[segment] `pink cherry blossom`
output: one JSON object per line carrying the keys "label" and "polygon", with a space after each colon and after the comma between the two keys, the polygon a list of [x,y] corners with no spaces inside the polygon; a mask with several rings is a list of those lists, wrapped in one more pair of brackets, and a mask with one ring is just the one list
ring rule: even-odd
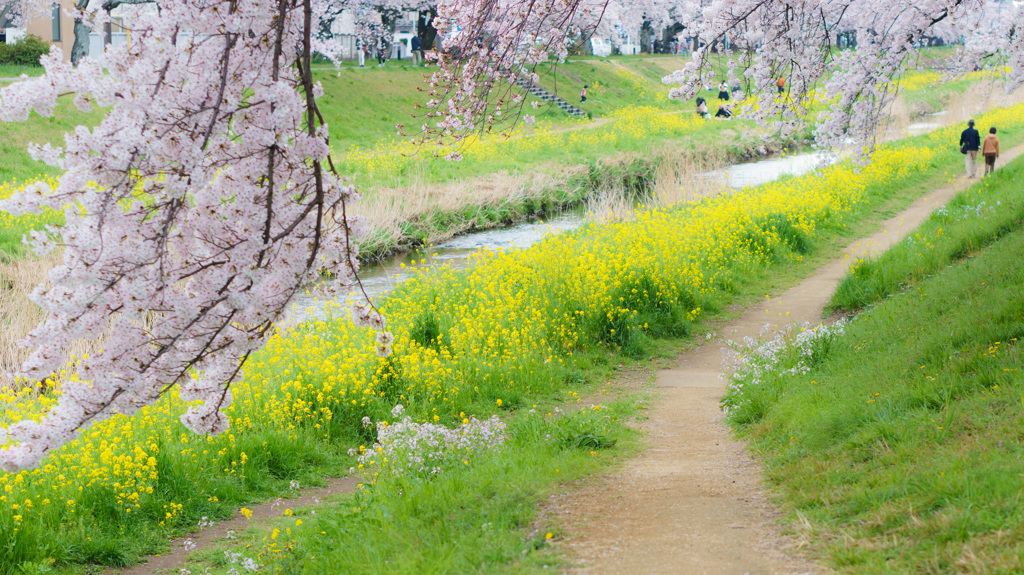
{"label": "pink cherry blossom", "polygon": [[[74,69],[55,47],[43,60],[45,76],[20,81],[0,90],[0,117],[5,121],[25,120],[31,112],[52,116],[58,98],[72,98],[79,107],[99,106],[108,110],[98,127],[80,127],[66,136],[64,146],[35,146],[33,156],[65,171],[56,187],[32,184],[0,205],[16,215],[48,207],[65,211],[65,226],[29,239],[37,251],[63,246],[63,263],[50,273],[51,286],[37,288],[31,298],[46,311],[46,319],[23,341],[33,352],[18,374],[33,381],[48,378],[62,363],[72,340],[106,338],[103,351],[79,362],[78,381],[64,380],[58,402],[37,421],[21,421],[0,431],[0,468],[11,471],[32,467],[87,426],[117,413],[131,414],[176,386],[190,406],[180,420],[194,432],[217,434],[230,425],[223,409],[231,403],[230,386],[242,377],[245,359],[263,344],[294,295],[326,271],[338,278],[332,290],[352,287],[359,264],[353,236],[360,224],[347,213],[356,191],[335,173],[329,153],[328,129],[315,104],[323,89],[311,78],[312,33],[321,24],[312,0],[161,0],[158,12],[143,6],[124,6],[124,21],[132,33],[131,45],[106,47],[105,69],[87,57]],[[366,324],[383,330],[384,319],[366,303]],[[99,8],[85,14],[88,25],[104,21]],[[378,352],[390,352],[390,336],[380,336]]]}

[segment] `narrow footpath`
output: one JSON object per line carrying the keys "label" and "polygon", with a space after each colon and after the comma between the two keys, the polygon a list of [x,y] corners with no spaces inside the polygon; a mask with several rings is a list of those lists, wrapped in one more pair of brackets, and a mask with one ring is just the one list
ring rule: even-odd
{"label": "narrow footpath", "polygon": [[[736,439],[725,423],[718,404],[726,391],[721,365],[721,341],[713,341],[679,355],[677,367],[656,373],[660,396],[642,427],[648,441],[643,452],[615,475],[593,480],[581,489],[554,500],[551,505],[570,535],[562,544],[578,573],[611,574],[729,574],[741,575],[829,573],[828,569],[800,555],[800,548],[810,543],[797,534],[783,535],[780,512],[769,501],[759,464],[751,457],[745,443]],[[735,341],[747,336],[756,337],[765,324],[820,323],[824,307],[849,265],[849,257],[880,253],[909,234],[936,209],[978,180],[960,176],[948,185],[925,196],[881,225],[881,230],[846,247],[843,256],[826,265],[794,287],[719,327],[720,338]],[[1002,154],[997,165],[1005,165],[1024,151],[1024,144]]]}
{"label": "narrow footpath", "polygon": [[168,541],[170,548],[163,554],[143,558],[144,562],[125,568],[105,568],[103,575],[150,575],[159,574],[176,575],[188,570],[184,568],[193,551],[206,549],[224,540],[231,539],[251,526],[263,525],[275,518],[280,517],[285,508],[301,508],[314,505],[329,504],[326,500],[341,494],[354,492],[357,488],[360,478],[352,476],[340,478],[325,478],[325,485],[321,487],[307,488],[295,491],[292,497],[275,499],[264,503],[248,505],[248,516],[244,516],[240,511],[236,511],[230,520],[203,522],[197,530],[183,537]]}
{"label": "narrow footpath", "polygon": [[[829,572],[799,554],[800,538],[781,534],[779,511],[770,503],[761,481],[761,469],[725,424],[718,405],[726,387],[721,375],[721,343],[714,340],[681,355],[675,368],[656,373],[661,395],[642,427],[648,439],[645,451],[616,475],[594,479],[579,490],[557,497],[549,506],[571,535],[562,541],[579,574],[721,574],[750,575],[773,574],[817,574]],[[249,506],[249,518],[238,512],[229,520],[204,525],[187,536],[170,541],[170,549],[131,568],[104,568],[105,575],[178,574],[193,551],[207,549],[250,527],[261,525],[280,514],[282,509],[328,504],[327,499],[356,490],[358,477],[328,478],[324,487],[296,490],[291,497]],[[840,258],[820,269],[797,286],[719,328],[722,338],[735,340],[757,335],[763,326],[819,321],[825,304],[848,265],[848,259]],[[915,229],[933,210],[976,181],[959,177],[951,184],[917,200],[909,208],[881,225],[883,230],[844,249],[849,256],[880,252]],[[998,162],[1003,165],[1024,152],[1024,144],[1005,152]]]}

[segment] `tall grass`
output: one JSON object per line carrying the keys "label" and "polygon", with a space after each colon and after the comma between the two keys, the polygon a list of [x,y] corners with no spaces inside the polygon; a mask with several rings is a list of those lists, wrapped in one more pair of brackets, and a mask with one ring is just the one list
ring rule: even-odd
{"label": "tall grass", "polygon": [[852,311],[874,304],[887,297],[901,293],[920,281],[965,258],[969,258],[1003,236],[1021,229],[1024,224],[1024,190],[1017,182],[1018,177],[1024,178],[1024,161],[1017,159],[957,196],[950,202],[935,212],[906,240],[877,257],[856,259],[851,265],[852,269],[841,281],[830,301],[829,308],[836,311]]}
{"label": "tall grass", "polygon": [[[616,402],[606,406],[588,406],[572,412],[542,411],[522,412],[509,419],[508,439],[501,447],[472,457],[472,461],[447,468],[432,477],[409,477],[383,472],[363,489],[333,506],[284,518],[235,542],[228,549],[254,558],[268,573],[328,573],[341,568],[347,573],[470,573],[503,571],[513,566],[516,573],[532,573],[565,566],[550,545],[561,532],[556,518],[537,516],[537,508],[530,503],[560,491],[564,484],[598,471],[635,449],[636,432],[625,426],[623,420],[637,412],[636,403]],[[192,569],[199,572],[207,564],[199,564]]]}
{"label": "tall grass", "polygon": [[[1024,364],[1024,305],[1019,292],[1024,278],[1024,233],[1014,228],[1001,237],[989,235],[969,259],[933,268],[929,258],[918,259],[918,270],[936,274],[906,287],[904,294],[886,300],[856,318],[806,372],[793,374],[778,369],[755,386],[745,379],[742,391],[756,411],[737,411],[733,421],[765,461],[769,479],[778,486],[801,537],[841,573],[1010,574],[1024,572],[1024,523],[1019,504],[1024,451],[1020,438]],[[985,194],[1006,197],[1018,194],[1013,179],[995,180]],[[949,225],[942,234],[969,240],[973,226]],[[944,249],[924,245],[925,229],[912,241],[917,251]],[[985,218],[971,213],[969,222],[993,230]],[[977,188],[964,195],[968,203],[977,199]],[[902,257],[884,262],[907,268]]]}

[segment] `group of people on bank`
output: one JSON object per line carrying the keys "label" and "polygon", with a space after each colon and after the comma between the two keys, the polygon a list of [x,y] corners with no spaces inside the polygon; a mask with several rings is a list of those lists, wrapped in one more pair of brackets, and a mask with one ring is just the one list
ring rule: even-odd
{"label": "group of people on bank", "polygon": [[[993,126],[989,128],[988,132],[983,141],[975,125],[974,119],[968,121],[968,127],[961,134],[959,143],[961,152],[965,155],[965,169],[967,177],[974,178],[977,174],[977,160],[979,152],[985,161],[984,175],[988,175],[994,172],[996,161],[1000,154],[1000,143],[997,135],[997,128]],[[729,86],[724,81],[719,88],[719,108],[715,118],[731,118],[732,113],[728,105],[730,98]],[[697,97],[696,102],[696,113],[703,118],[709,117],[707,101],[702,97]],[[784,80],[780,78],[779,87],[781,92]]]}
{"label": "group of people on bank", "polygon": [[985,167],[984,176],[993,173],[996,159],[1000,156],[1000,146],[996,127],[991,127],[983,142],[973,119],[968,121],[968,127],[961,134],[959,143],[961,153],[965,154],[965,169],[967,177],[972,178],[976,177],[977,167],[977,157],[980,152],[985,161]]}
{"label": "group of people on bank", "polygon": [[[719,108],[714,117],[728,119],[732,117],[732,112],[729,103],[733,94],[739,91],[739,87],[730,87],[725,80],[719,85],[718,92]],[[696,101],[697,110],[697,114],[703,118],[708,118],[708,109],[706,100],[702,97],[698,97]],[[785,89],[785,78],[780,76],[776,83],[777,88],[780,95],[784,93]]]}
{"label": "group of people on bank", "polygon": [[[731,89],[724,80],[720,85],[718,94],[719,106],[715,117],[728,119],[732,117],[732,112],[729,103],[731,97],[731,93],[739,88]],[[698,97],[696,101],[696,111],[699,116],[703,118],[709,117],[707,102],[704,97]]]}

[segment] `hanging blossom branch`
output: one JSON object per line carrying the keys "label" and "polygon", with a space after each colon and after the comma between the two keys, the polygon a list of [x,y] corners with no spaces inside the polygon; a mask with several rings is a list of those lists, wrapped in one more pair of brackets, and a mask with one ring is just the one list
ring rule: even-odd
{"label": "hanging blossom branch", "polygon": [[[664,78],[665,82],[679,86],[670,91],[670,98],[691,99],[705,85],[712,85],[715,74],[712,64],[718,58],[726,59],[729,79],[733,86],[742,83],[753,101],[742,110],[743,114],[773,129],[773,133],[788,136],[807,126],[808,110],[817,97],[828,104],[815,127],[816,142],[824,148],[837,148],[852,140],[871,149],[880,119],[896,94],[895,86],[908,63],[916,60],[923,38],[940,37],[952,42],[965,38],[966,44],[955,62],[964,70],[964,62],[976,62],[980,54],[999,52],[1012,69],[1006,87],[1011,90],[1024,81],[1024,42],[1014,23],[1024,22],[1024,8],[986,0],[715,0],[699,10],[687,28],[696,30],[703,46],[684,68]],[[856,37],[856,49],[836,51],[836,38],[842,32]],[[779,76],[786,79],[786,92],[780,96],[775,87]],[[1008,12],[996,16],[994,9]]]}
{"label": "hanging blossom branch", "polygon": [[[540,81],[536,66],[551,59],[564,60],[571,48],[598,25],[605,3],[582,0],[449,0],[440,3],[433,23],[443,41],[436,57],[439,69],[430,76],[426,112],[419,117],[426,119],[417,138],[418,143],[434,142],[439,146],[457,144],[471,132],[487,133],[512,127],[518,120],[525,102],[523,89],[516,82],[527,85]],[[459,159],[459,152],[453,152],[448,159]]]}
{"label": "hanging blossom branch", "polygon": [[[133,34],[130,46],[107,48],[104,67],[85,57],[76,69],[63,62],[57,48],[43,58],[45,76],[18,82],[0,91],[0,120],[26,120],[32,110],[49,117],[59,97],[71,97],[83,111],[95,105],[110,109],[98,127],[78,127],[62,147],[34,146],[33,156],[65,171],[55,188],[36,182],[0,205],[15,214],[36,212],[45,207],[64,210],[66,224],[48,234],[34,233],[30,241],[38,253],[63,246],[63,264],[50,272],[51,288],[38,287],[31,296],[48,316],[23,342],[34,350],[18,375],[38,381],[50,375],[64,362],[71,341],[108,335],[103,351],[78,363],[78,381],[65,381],[58,402],[38,421],[25,420],[0,430],[0,468],[11,471],[33,467],[85,427],[114,414],[132,414],[177,385],[183,401],[195,402],[180,419],[190,430],[214,435],[230,425],[223,409],[231,403],[231,384],[240,380],[245,359],[262,344],[296,293],[326,270],[337,277],[333,292],[356,285],[357,250],[352,240],[361,227],[346,211],[358,194],[336,174],[329,153],[328,128],[315,104],[322,90],[311,75],[312,35],[320,24],[311,0],[161,0],[159,10],[130,7],[125,18]],[[392,339],[377,311],[366,303],[352,307],[355,321],[378,329],[378,353],[388,355]],[[83,12],[84,21],[95,27],[106,21],[106,11]]]}

